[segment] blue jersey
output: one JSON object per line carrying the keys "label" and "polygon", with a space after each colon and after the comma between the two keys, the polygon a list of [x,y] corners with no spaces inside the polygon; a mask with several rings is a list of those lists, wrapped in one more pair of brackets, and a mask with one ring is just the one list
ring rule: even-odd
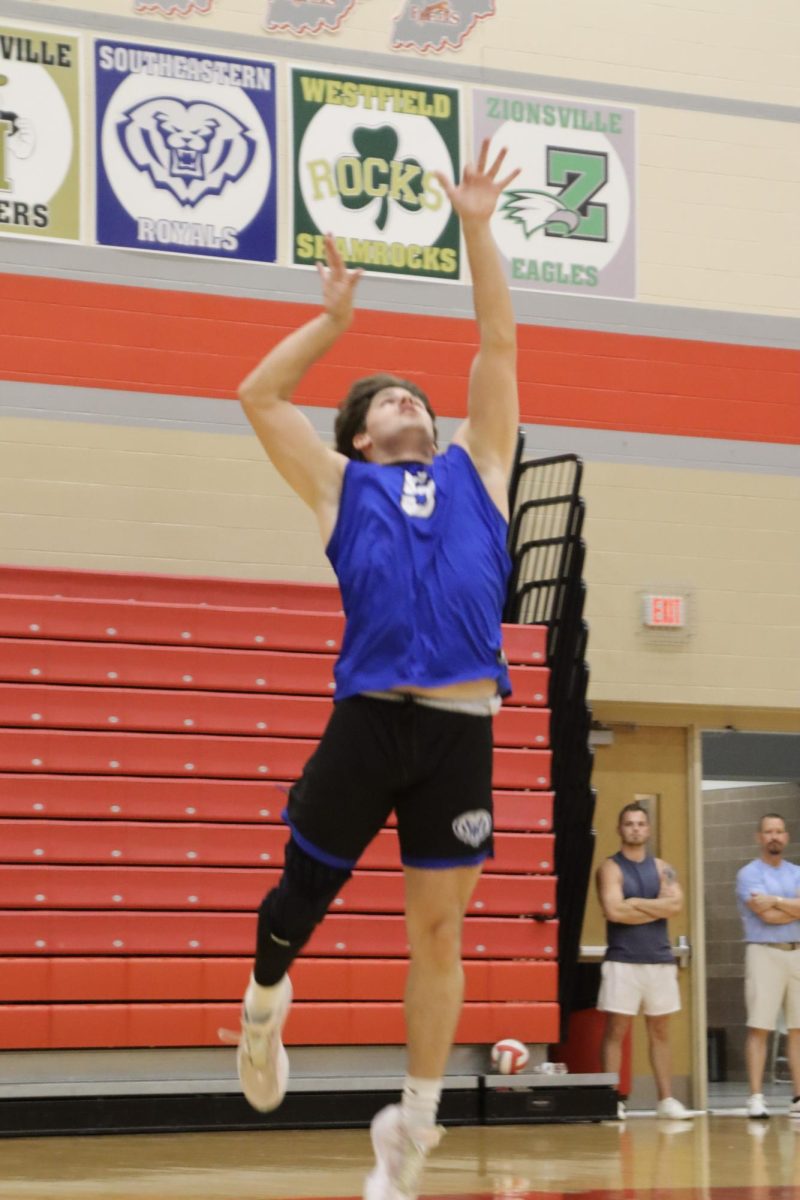
{"label": "blue jersey", "polygon": [[506,546],[507,523],[487,492],[468,453],[456,444],[428,466],[413,462],[385,465],[350,460],[346,467],[337,522],[326,551],[339,581],[347,623],[341,652],[335,671],[337,700],[365,691],[379,691],[403,686],[434,687],[482,678],[494,678],[502,695],[511,691],[501,643],[501,618],[511,565]]}

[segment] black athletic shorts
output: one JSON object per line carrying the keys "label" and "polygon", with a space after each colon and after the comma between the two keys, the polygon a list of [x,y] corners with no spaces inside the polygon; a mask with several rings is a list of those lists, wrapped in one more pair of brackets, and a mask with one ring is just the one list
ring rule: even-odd
{"label": "black athletic shorts", "polygon": [[431,708],[407,696],[398,702],[359,695],[338,701],[320,742],[290,794],[285,815],[297,843],[312,856],[332,866],[350,869],[385,823],[392,810],[396,811],[402,862],[405,866],[437,869],[473,865],[492,855],[492,717]]}

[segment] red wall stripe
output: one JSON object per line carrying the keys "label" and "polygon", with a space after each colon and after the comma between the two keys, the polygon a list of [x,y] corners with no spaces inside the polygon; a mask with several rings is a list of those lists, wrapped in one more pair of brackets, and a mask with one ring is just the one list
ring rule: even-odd
{"label": "red wall stripe", "polygon": [[[320,310],[312,305],[6,274],[0,278],[3,324],[0,340],[0,376],[9,380],[233,399],[238,382],[274,342]],[[523,325],[519,330],[519,373],[522,419],[526,423],[783,443],[800,442],[800,353],[785,349]],[[349,334],[304,379],[295,398],[302,404],[333,407],[355,377],[382,369],[410,375],[427,390],[442,416],[464,416],[467,378],[477,339],[474,323],[466,319],[361,309]]]}

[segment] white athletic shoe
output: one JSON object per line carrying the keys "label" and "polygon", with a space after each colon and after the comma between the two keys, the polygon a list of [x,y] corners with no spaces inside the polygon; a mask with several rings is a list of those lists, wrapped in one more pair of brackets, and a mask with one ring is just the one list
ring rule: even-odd
{"label": "white athletic shoe", "polygon": [[627,1112],[626,1103],[620,1099],[617,1103],[617,1121],[625,1121],[627,1117]]}
{"label": "white athletic shoe", "polygon": [[686,1108],[680,1101],[673,1097],[668,1097],[659,1101],[656,1108],[656,1117],[674,1120],[692,1120],[694,1117],[694,1113]]}
{"label": "white athletic shoe", "polygon": [[376,1158],[376,1165],[366,1178],[363,1195],[365,1200],[416,1200],[420,1179],[427,1154],[439,1144],[444,1131],[441,1127],[411,1131],[406,1124],[400,1104],[394,1104],[381,1109],[371,1121],[371,1138]]}
{"label": "white athletic shoe", "polygon": [[218,1033],[222,1041],[238,1043],[237,1062],[238,1074],[244,1095],[253,1108],[261,1112],[268,1112],[278,1107],[283,1099],[287,1089],[289,1074],[288,1056],[281,1040],[281,1033],[291,1005],[292,989],[288,976],[284,976],[277,1004],[269,1017],[261,1021],[249,1021],[243,1004],[240,1033],[219,1028]]}
{"label": "white athletic shoe", "polygon": [[770,1115],[765,1103],[763,1094],[759,1093],[755,1093],[750,1095],[747,1106],[747,1116],[751,1119],[768,1119]]}
{"label": "white athletic shoe", "polygon": [[789,1106],[788,1115],[793,1118],[800,1118],[800,1098],[791,1101]]}

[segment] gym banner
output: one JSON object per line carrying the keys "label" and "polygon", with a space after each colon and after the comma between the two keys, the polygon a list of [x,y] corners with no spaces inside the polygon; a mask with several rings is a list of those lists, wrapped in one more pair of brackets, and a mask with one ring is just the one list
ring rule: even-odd
{"label": "gym banner", "polygon": [[100,40],[95,44],[97,191],[97,242],[106,245],[268,262],[276,261],[275,69],[271,63],[155,46]]}
{"label": "gym banner", "polygon": [[0,234],[74,240],[80,238],[80,178],[79,47],[77,38],[64,35],[60,30],[0,26]]}
{"label": "gym banner", "polygon": [[511,286],[590,296],[636,298],[635,148],[635,109],[563,98],[476,89],[473,97],[475,151],[484,137],[492,138],[492,152],[508,147],[506,167],[521,167],[521,173],[500,199],[492,229],[507,263]]}
{"label": "gym banner", "polygon": [[134,13],[149,15],[154,14],[169,18],[177,16],[183,18],[188,17],[194,14],[207,15],[211,10],[213,0],[134,0]]}
{"label": "gym banner", "polygon": [[295,68],[292,74],[294,162],[294,197],[293,262],[307,266],[324,257],[323,234],[333,232],[346,264],[370,271],[417,277],[458,279],[460,270],[458,219],[433,172],[438,171],[452,178],[459,178],[459,91],[423,83],[331,74]]}
{"label": "gym banner", "polygon": [[394,20],[392,39],[392,48],[413,49],[421,52],[459,49],[478,21],[495,15],[495,0],[405,0],[401,12]]}
{"label": "gym banner", "polygon": [[326,31],[331,32],[337,30],[355,5],[355,0],[268,0],[265,28],[267,32],[288,31],[298,36]]}

